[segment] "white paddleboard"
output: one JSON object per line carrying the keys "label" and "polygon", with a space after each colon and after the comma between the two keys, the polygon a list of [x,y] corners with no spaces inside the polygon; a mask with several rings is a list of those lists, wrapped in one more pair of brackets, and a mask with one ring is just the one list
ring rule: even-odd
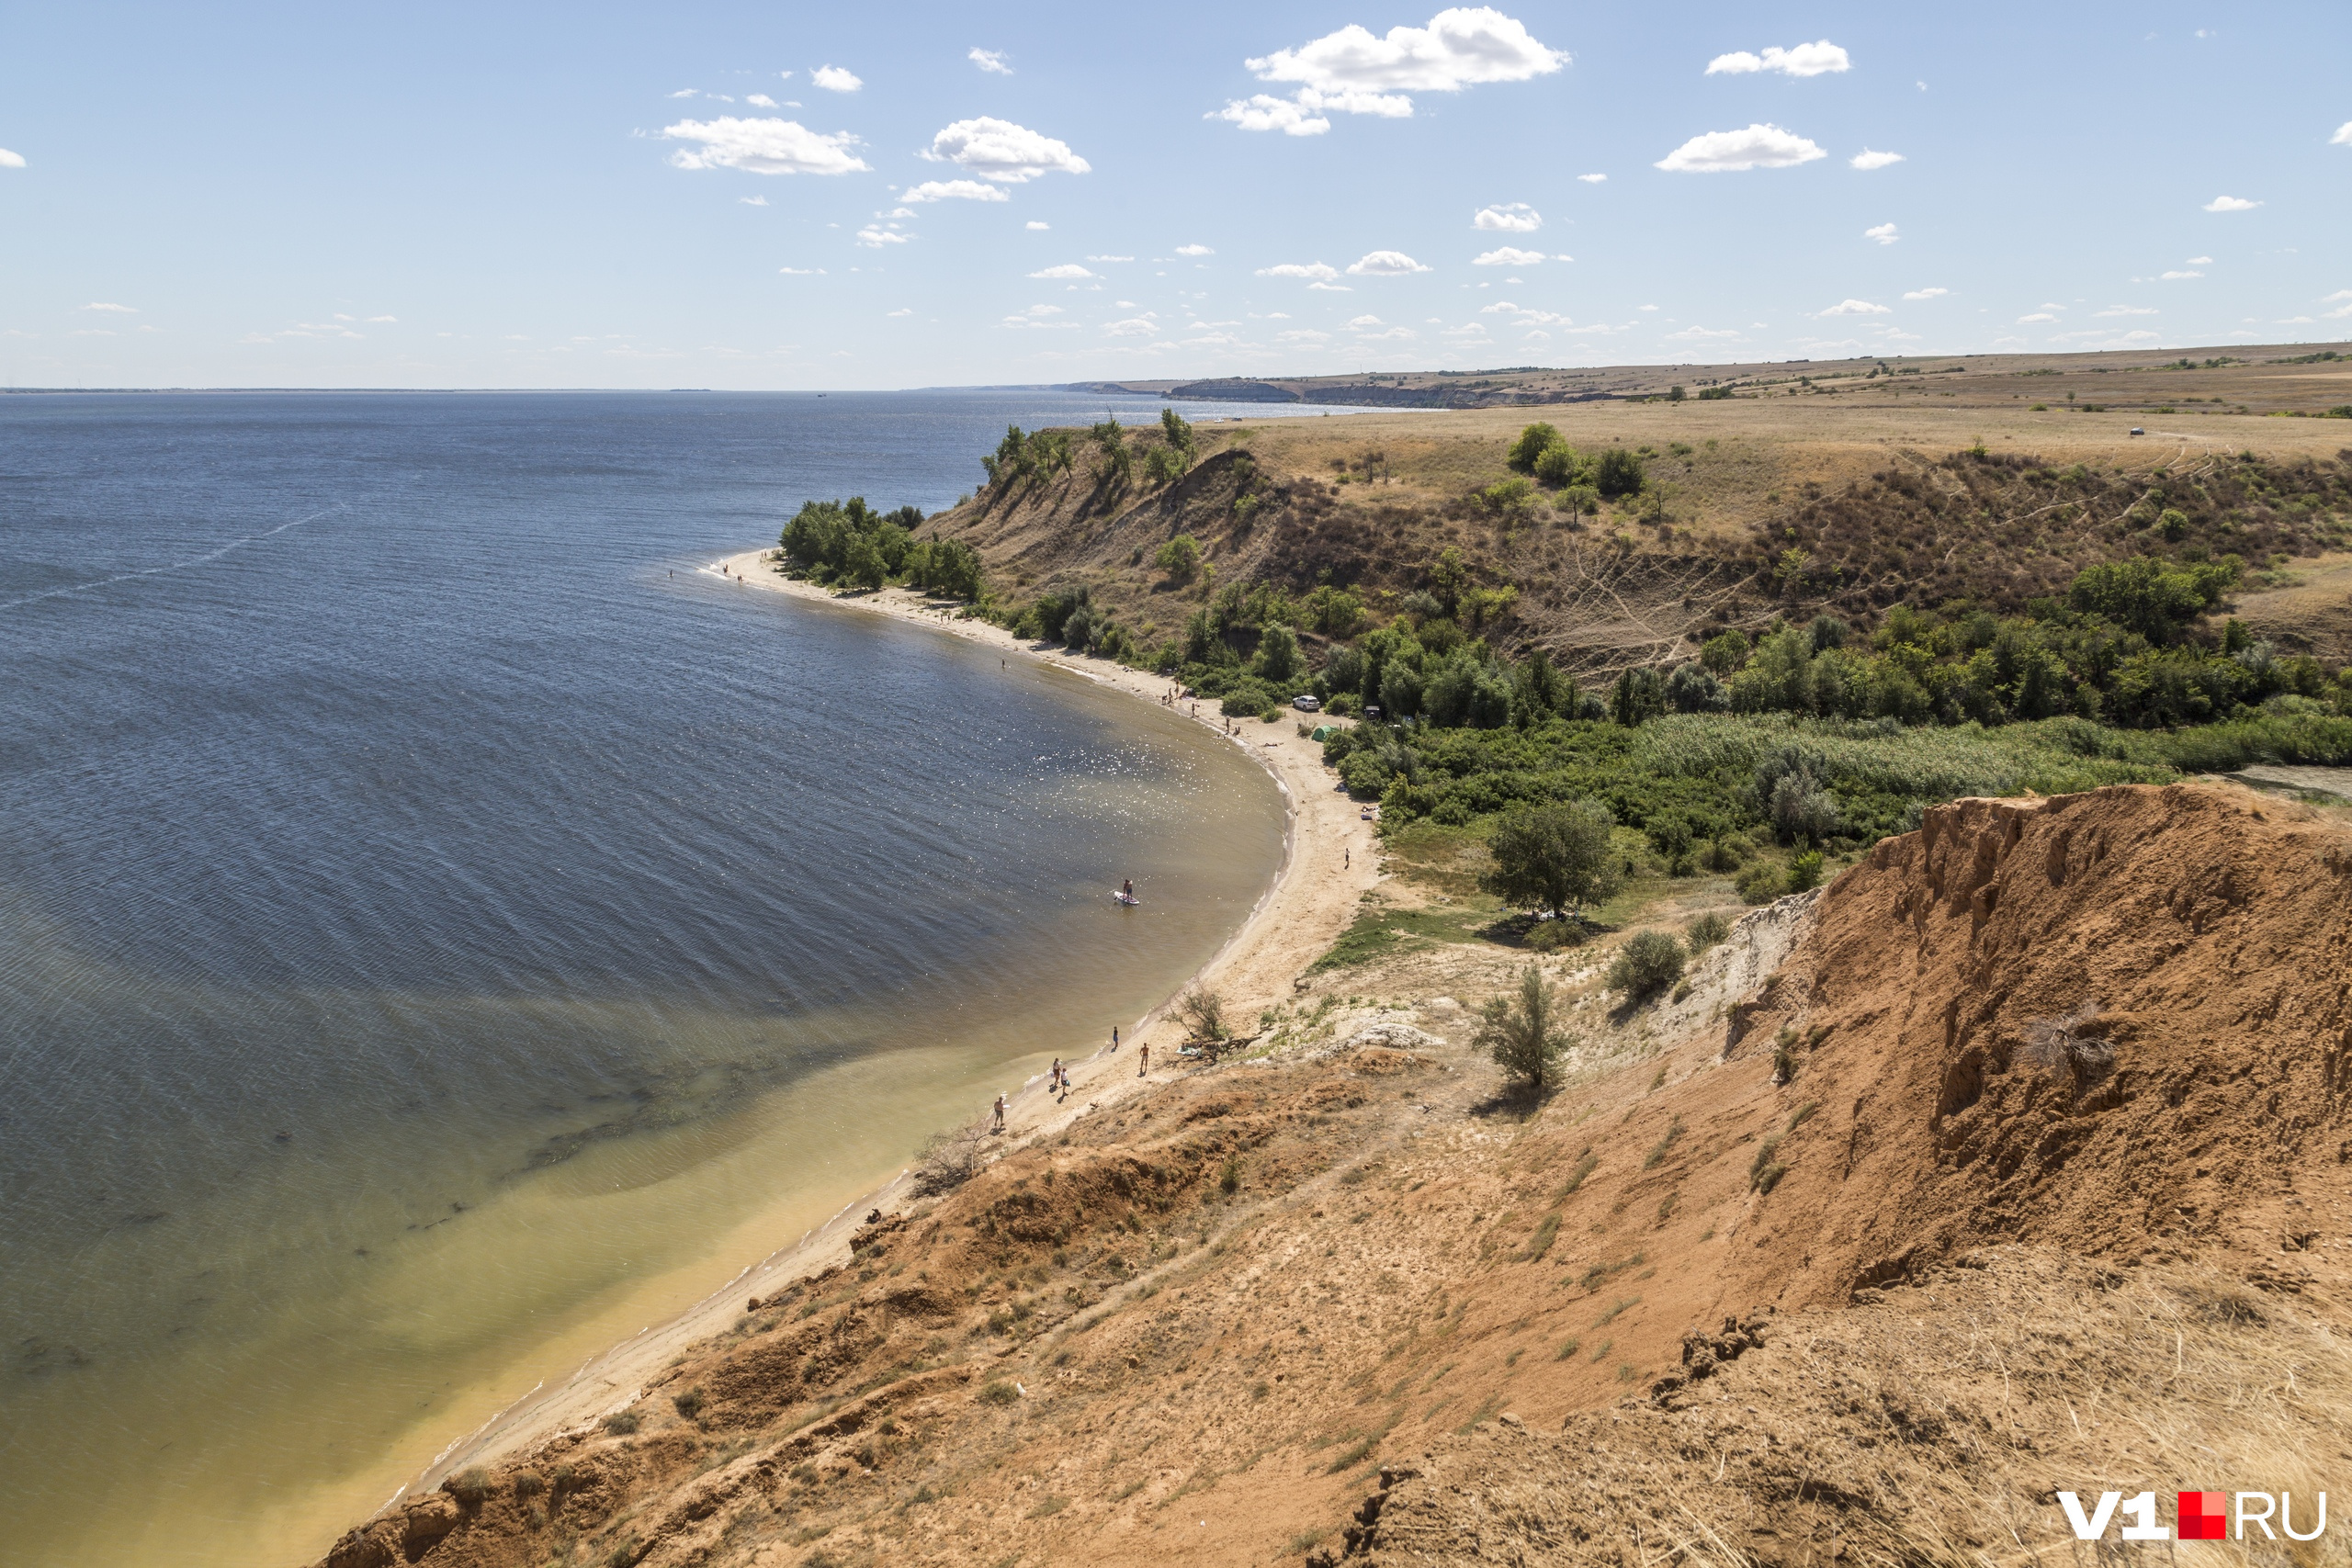
{"label": "white paddleboard", "polygon": [[1114,889],[1111,895],[1114,900],[1129,907],[1140,906],[1141,900],[1137,897],[1131,897],[1119,890]]}

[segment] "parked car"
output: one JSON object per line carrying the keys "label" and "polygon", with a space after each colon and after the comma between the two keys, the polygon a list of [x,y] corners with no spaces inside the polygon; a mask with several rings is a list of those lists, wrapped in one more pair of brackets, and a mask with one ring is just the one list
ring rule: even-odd
{"label": "parked car", "polygon": [[1319,700],[1312,694],[1301,694],[1294,698],[1293,706],[1300,711],[1311,713],[1318,711],[1320,707]]}
{"label": "parked car", "polygon": [[2136,426],[2131,428],[2129,432],[2130,435],[2134,436],[2143,435],[2145,433],[2143,428]]}

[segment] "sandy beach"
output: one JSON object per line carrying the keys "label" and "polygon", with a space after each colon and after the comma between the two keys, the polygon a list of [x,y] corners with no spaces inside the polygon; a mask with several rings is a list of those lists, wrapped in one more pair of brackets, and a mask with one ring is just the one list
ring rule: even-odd
{"label": "sandy beach", "polygon": [[[1267,770],[1284,795],[1287,824],[1283,862],[1251,913],[1194,979],[1223,996],[1230,1018],[1244,1021],[1293,995],[1293,981],[1344,931],[1378,874],[1374,828],[1322,767],[1320,746],[1296,733],[1298,715],[1287,712],[1274,722],[1236,721],[1230,739]],[[870,1209],[892,1210],[905,1198],[905,1176],[860,1196],[803,1237],[782,1236],[764,1257],[748,1258],[729,1282],[691,1308],[592,1357],[560,1384],[536,1388],[474,1430],[456,1438],[386,1507],[462,1468],[514,1455],[636,1401],[646,1382],[690,1346],[729,1327],[750,1300],[847,1259],[850,1233]],[[995,649],[1004,660],[1030,660],[1158,705],[1173,684],[1161,677],[1026,641],[986,621],[966,618],[908,589],[846,596],[776,573],[763,548],[712,561],[703,570],[750,591],[786,593],[840,613],[879,614]],[[1014,1148],[1192,1069],[1176,1052],[1185,1034],[1163,1003],[1122,1032],[1121,1045],[1070,1063],[1070,1092],[1051,1098],[1041,1076],[1013,1095],[998,1150]],[[1228,727],[1212,702],[1202,702],[1197,721],[1222,735]],[[1195,705],[1187,700],[1173,710],[1193,717]],[[1144,1045],[1149,1047],[1150,1073],[1140,1072]]]}

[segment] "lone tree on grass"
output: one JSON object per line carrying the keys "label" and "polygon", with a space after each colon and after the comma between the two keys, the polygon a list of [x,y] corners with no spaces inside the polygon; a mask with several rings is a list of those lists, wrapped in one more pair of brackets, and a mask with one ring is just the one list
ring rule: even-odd
{"label": "lone tree on grass", "polygon": [[1484,1005],[1474,1045],[1488,1052],[1514,1088],[1539,1094],[1553,1086],[1561,1055],[1573,1042],[1573,1036],[1555,1026],[1552,988],[1544,981],[1538,965],[1531,963],[1522,974],[1516,998],[1496,997]]}
{"label": "lone tree on grass", "polygon": [[1495,866],[1481,877],[1481,888],[1516,908],[1540,908],[1561,919],[1573,908],[1601,903],[1617,890],[1621,880],[1609,839],[1614,820],[1603,806],[1587,801],[1522,807],[1503,816],[1488,845]]}

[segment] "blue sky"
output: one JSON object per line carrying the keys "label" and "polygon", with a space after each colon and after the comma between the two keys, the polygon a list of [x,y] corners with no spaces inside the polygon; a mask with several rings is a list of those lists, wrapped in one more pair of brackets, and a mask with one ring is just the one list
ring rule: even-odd
{"label": "blue sky", "polygon": [[1349,0],[1283,6],[926,6],[14,7],[0,75],[0,374],[12,385],[852,388],[1165,377],[2346,339],[2352,333],[2352,7],[2337,5],[1408,6]]}

